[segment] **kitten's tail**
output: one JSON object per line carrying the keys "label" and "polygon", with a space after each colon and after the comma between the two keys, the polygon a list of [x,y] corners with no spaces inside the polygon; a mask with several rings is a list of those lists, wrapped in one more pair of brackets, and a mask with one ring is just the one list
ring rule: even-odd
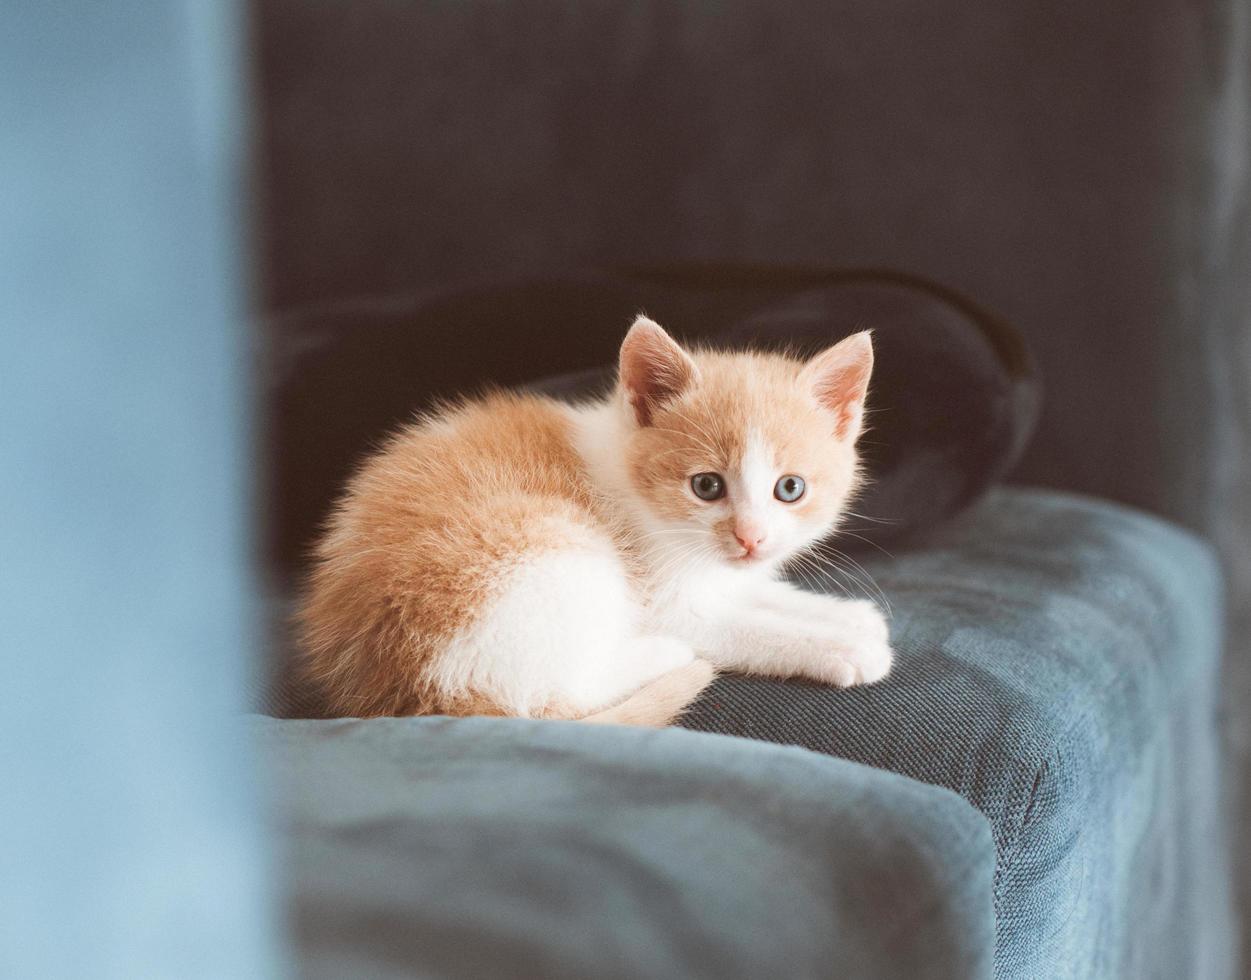
{"label": "kitten's tail", "polygon": [[644,686],[618,705],[585,717],[580,720],[594,723],[662,727],[672,724],[681,713],[715,678],[717,672],[708,661],[697,659],[689,664],[664,674]]}

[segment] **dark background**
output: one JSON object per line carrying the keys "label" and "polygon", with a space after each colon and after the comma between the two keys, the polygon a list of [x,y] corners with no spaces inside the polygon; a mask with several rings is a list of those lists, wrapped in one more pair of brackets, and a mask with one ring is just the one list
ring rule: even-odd
{"label": "dark background", "polygon": [[[501,279],[625,264],[740,262],[760,265],[890,267],[945,282],[1001,314],[1027,335],[1047,389],[1039,431],[1011,479],[1096,494],[1162,514],[1212,539],[1224,555],[1231,595],[1226,726],[1235,778],[1251,761],[1251,556],[1251,401],[1251,186],[1251,10],[1241,1],[1024,4],[959,0],[862,4],[743,2],[411,3],[377,0],[340,4],[261,0],[253,6],[260,157],[257,179],[267,370],[272,381],[333,337],[313,326],[326,311],[396,309]],[[396,354],[395,371],[468,381],[608,362],[625,324],[572,320],[535,326],[518,310],[427,348],[418,335]],[[540,338],[520,362],[514,333],[520,329]],[[1251,897],[1251,863],[1244,854],[1243,899]],[[414,408],[430,393],[414,383]]]}

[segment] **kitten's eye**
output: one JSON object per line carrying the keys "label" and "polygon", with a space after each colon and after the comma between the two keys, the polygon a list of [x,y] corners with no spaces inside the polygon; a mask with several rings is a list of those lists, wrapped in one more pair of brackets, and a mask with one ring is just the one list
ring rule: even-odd
{"label": "kitten's eye", "polygon": [[805,481],[801,477],[794,475],[787,475],[780,478],[775,485],[774,494],[777,499],[784,502],[795,502],[804,495],[806,487]]}
{"label": "kitten's eye", "polygon": [[725,486],[723,478],[718,473],[706,472],[697,474],[691,477],[690,483],[692,490],[696,496],[705,501],[712,501],[725,496]]}

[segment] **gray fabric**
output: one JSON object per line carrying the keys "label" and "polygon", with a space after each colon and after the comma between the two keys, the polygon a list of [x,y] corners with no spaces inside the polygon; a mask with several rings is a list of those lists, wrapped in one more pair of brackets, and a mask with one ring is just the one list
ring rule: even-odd
{"label": "gray fabric", "polygon": [[973,980],[990,976],[993,945],[992,886],[994,851],[986,821],[955,794],[876,770],[794,749],[700,734],[499,719],[388,719],[364,721],[257,721],[254,734],[277,782],[277,821],[293,880],[295,949],[300,976],[330,980],[393,977],[693,978],[830,977]]}
{"label": "gray fabric", "polygon": [[[805,746],[954,789],[982,811],[991,824],[995,847],[996,975],[1001,978],[1067,977],[1216,978],[1230,975],[1236,931],[1231,920],[1228,843],[1220,816],[1214,702],[1219,676],[1220,582],[1209,550],[1188,534],[1148,516],[1087,498],[1049,492],[1004,489],[916,548],[866,563],[890,600],[899,658],[891,678],[874,688],[846,690],[734,677],[721,678],[683,721],[689,727]],[[809,586],[860,588],[841,578]]]}
{"label": "gray fabric", "polygon": [[683,721],[689,727],[805,746],[955,789],[989,818],[998,852],[995,889],[997,928],[996,976],[1003,978],[1211,978],[1229,975],[1233,941],[1228,853],[1221,820],[1215,706],[1221,629],[1220,579],[1209,550],[1189,535],[1154,518],[1090,499],[1046,492],[1000,490],[918,549],[868,564],[892,605],[898,664],[886,683],[850,690],[731,676],[719,679]]}
{"label": "gray fabric", "polygon": [[[1162,513],[1213,538],[1229,570],[1231,655],[1226,695],[1227,728],[1244,769],[1251,753],[1251,291],[1251,7],[1242,0],[1020,3],[976,2],[620,2],[404,4],[364,0],[349,5],[262,0],[257,17],[266,197],[267,304],[271,309],[453,283],[472,277],[558,273],[587,265],[702,260],[903,268],[956,286],[1021,327],[1037,353],[1048,394],[1035,445],[1020,469],[1021,479],[1108,496]],[[1251,905],[1251,846],[1241,850],[1243,892]],[[577,322],[551,325],[552,334],[584,330]],[[489,357],[493,339],[478,334],[476,347]],[[556,366],[535,362],[533,377]]]}

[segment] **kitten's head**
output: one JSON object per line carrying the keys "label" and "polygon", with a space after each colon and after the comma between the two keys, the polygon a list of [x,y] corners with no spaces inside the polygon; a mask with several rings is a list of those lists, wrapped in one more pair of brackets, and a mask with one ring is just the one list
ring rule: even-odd
{"label": "kitten's head", "polygon": [[655,551],[686,554],[745,567],[776,565],[831,531],[859,481],[856,447],[874,355],[868,332],[856,333],[804,363],[781,354],[686,351],[653,321],[641,316],[632,326],[621,347],[618,394],[628,433],[626,455],[630,482],[646,513],[650,543]]}

